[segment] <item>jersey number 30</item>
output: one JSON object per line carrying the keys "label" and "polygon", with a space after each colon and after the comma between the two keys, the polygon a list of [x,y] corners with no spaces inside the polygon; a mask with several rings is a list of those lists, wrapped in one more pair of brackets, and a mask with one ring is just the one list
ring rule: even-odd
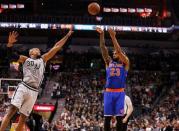
{"label": "jersey number 30", "polygon": [[110,76],[120,76],[120,69],[118,68],[111,68],[110,71]]}
{"label": "jersey number 30", "polygon": [[34,65],[34,61],[27,61],[27,66],[34,66],[34,70],[37,69],[41,68],[40,67],[40,63],[39,65],[35,64]]}

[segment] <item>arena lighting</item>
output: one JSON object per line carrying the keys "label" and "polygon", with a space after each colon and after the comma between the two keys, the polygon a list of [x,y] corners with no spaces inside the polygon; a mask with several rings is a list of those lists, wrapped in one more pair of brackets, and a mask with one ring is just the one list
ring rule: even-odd
{"label": "arena lighting", "polygon": [[111,12],[117,13],[118,11],[119,13],[119,9],[117,8],[112,8]]}
{"label": "arena lighting", "polygon": [[103,12],[111,12],[111,8],[103,8]]}
{"label": "arena lighting", "polygon": [[136,9],[134,8],[128,8],[128,12],[131,13],[135,13],[136,11]]}
{"label": "arena lighting", "polygon": [[1,8],[4,9],[8,9],[9,8],[8,4],[1,4]]}
{"label": "arena lighting", "polygon": [[161,33],[168,33],[172,32],[175,27],[176,26],[166,27],[154,27],[136,26],[127,26],[109,25],[94,25],[76,24],[61,24],[43,23],[24,23],[6,22],[0,22],[0,28],[10,28],[27,29],[54,29],[53,27],[55,26],[55,29],[67,29],[73,28],[73,30],[79,30],[92,31],[96,30],[96,27],[100,27],[105,30],[107,30],[109,27],[114,29],[115,31],[130,32],[144,32]]}
{"label": "arena lighting", "polygon": [[136,12],[139,13],[143,13],[144,11],[144,9],[142,8],[136,8]]}
{"label": "arena lighting", "polygon": [[17,8],[20,9],[21,9],[25,8],[25,5],[23,4],[17,4]]}
{"label": "arena lighting", "polygon": [[25,5],[20,3],[16,4],[2,4],[4,3],[0,4],[0,8],[5,9],[17,9],[15,8],[20,9],[26,8],[25,7]]}
{"label": "arena lighting", "polygon": [[49,112],[54,111],[55,107],[54,105],[36,105],[38,104],[34,105],[33,110],[36,111],[47,112],[51,111]]}
{"label": "arena lighting", "polygon": [[146,13],[152,13],[152,9],[150,8],[146,8],[144,9]]}
{"label": "arena lighting", "polygon": [[9,9],[16,9],[17,8],[16,4],[9,4]]}
{"label": "arena lighting", "polygon": [[178,30],[179,30],[179,25],[174,26],[175,29]]}
{"label": "arena lighting", "polygon": [[105,7],[103,8],[103,12],[109,13],[110,12],[118,13],[116,12],[124,13],[128,13],[126,12],[131,13],[136,13],[134,12],[138,13],[142,13],[144,12],[148,13],[152,13],[153,10],[150,8],[122,8],[122,7],[120,8],[116,8],[112,7],[113,8]]}
{"label": "arena lighting", "polygon": [[125,13],[127,13],[127,8],[120,8],[120,12]]}

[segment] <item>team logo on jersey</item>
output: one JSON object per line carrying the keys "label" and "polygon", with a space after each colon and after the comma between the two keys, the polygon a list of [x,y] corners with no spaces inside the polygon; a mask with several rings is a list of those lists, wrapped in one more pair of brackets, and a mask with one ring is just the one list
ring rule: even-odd
{"label": "team logo on jersey", "polygon": [[124,114],[124,109],[120,109],[119,112],[120,114]]}

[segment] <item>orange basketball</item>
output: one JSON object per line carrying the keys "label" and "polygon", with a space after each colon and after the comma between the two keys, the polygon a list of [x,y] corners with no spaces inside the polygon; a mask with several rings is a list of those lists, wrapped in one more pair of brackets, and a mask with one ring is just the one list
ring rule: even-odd
{"label": "orange basketball", "polygon": [[90,3],[88,6],[88,10],[89,14],[93,15],[97,15],[100,11],[100,5],[98,3],[94,2]]}

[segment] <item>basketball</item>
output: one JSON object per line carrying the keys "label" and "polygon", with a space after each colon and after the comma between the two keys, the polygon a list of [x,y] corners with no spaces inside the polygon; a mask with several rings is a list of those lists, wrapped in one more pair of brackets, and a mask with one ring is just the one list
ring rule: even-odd
{"label": "basketball", "polygon": [[97,15],[100,11],[100,5],[98,3],[94,2],[90,3],[88,6],[88,10],[89,14],[93,15]]}

